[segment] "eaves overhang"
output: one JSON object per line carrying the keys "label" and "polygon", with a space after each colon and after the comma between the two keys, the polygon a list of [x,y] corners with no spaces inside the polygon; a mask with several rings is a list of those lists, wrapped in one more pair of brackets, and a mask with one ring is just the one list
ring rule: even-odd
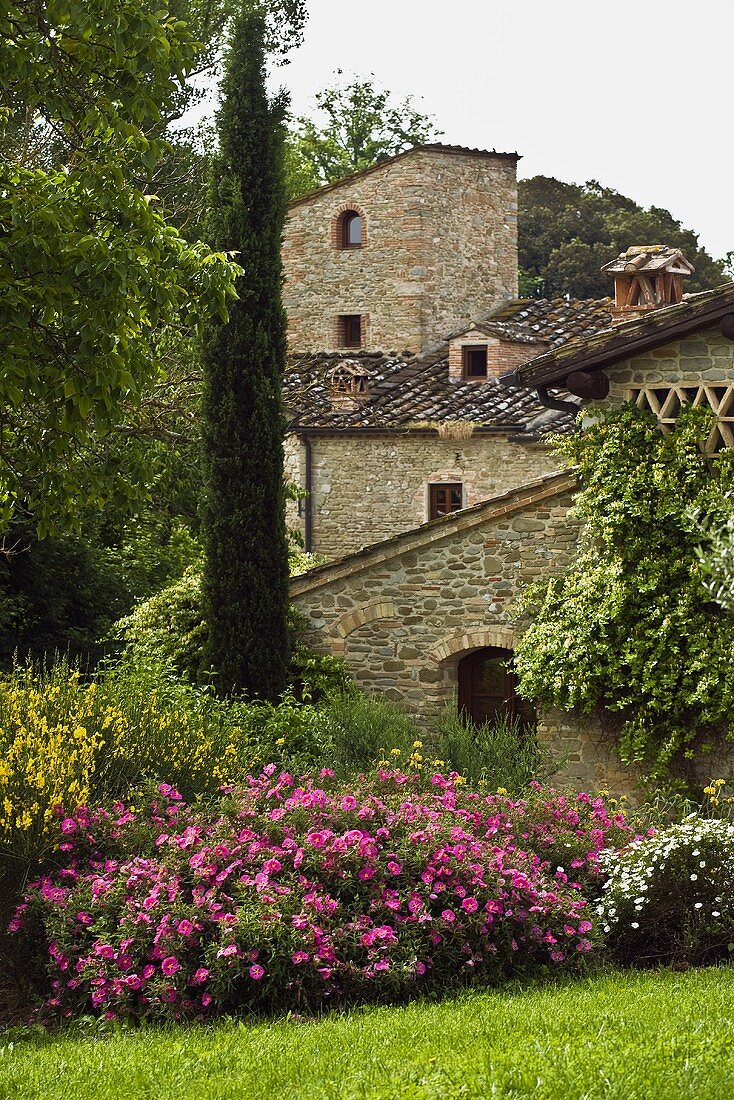
{"label": "eaves overhang", "polygon": [[734,312],[734,281],[710,291],[695,295],[679,304],[653,311],[645,317],[629,321],[603,330],[588,337],[573,340],[533,359],[499,378],[500,383],[508,389],[533,389],[546,386],[555,387],[563,386],[568,375],[575,371],[597,371],[713,325]]}

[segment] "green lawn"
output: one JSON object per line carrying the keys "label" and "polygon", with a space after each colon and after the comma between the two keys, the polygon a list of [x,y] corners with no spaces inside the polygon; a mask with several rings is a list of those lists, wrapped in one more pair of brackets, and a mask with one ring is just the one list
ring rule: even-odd
{"label": "green lawn", "polygon": [[255,1100],[266,1097],[353,1100],[357,1098],[451,1100],[492,1097],[531,1097],[543,1100],[614,1098],[633,1100],[726,1100],[734,1095],[734,967],[682,973],[613,974],[558,986],[473,994],[436,1004],[418,1003],[400,1009],[372,1008],[314,1021],[228,1022],[216,1026],[115,1031],[106,1037],[31,1039],[9,1044],[0,1037],[0,1097],[22,1100],[96,1100],[152,1098],[159,1100]]}

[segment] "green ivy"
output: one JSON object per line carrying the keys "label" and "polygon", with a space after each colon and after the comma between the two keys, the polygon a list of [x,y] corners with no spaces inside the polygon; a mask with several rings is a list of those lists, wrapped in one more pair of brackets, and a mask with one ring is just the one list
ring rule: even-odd
{"label": "green ivy", "polygon": [[714,604],[705,588],[697,550],[702,537],[693,515],[720,516],[726,509],[725,495],[732,485],[732,452],[706,458],[702,447],[710,428],[710,415],[700,410],[685,410],[671,434],[662,434],[654,416],[627,405],[557,445],[560,452],[577,467],[581,490],[573,509],[584,524],[576,561],[566,574],[537,584],[526,592],[522,604],[533,620],[516,647],[516,663],[521,693],[541,705],[588,713],[601,707],[620,716],[619,751],[623,762],[643,764],[654,778],[669,775],[724,735],[734,734],[734,654],[731,619]]}

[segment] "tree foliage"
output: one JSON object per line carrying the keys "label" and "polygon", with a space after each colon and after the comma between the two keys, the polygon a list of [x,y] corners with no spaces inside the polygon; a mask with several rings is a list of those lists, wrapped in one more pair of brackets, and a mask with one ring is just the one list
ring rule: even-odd
{"label": "tree foliage", "polygon": [[280,395],[286,352],[286,319],[282,304],[280,246],[285,214],[283,163],[285,96],[269,99],[265,87],[265,21],[262,10],[245,6],[234,22],[218,119],[220,146],[214,165],[210,203],[212,236],[220,247],[237,252],[244,271],[228,323],[211,325],[205,344],[204,438],[206,462],[205,560],[204,589],[211,661],[217,673],[216,688],[223,694],[240,693],[275,701],[286,688],[289,644],[287,626],[288,575],[283,476],[283,439],[285,424]]}
{"label": "tree foliage", "polygon": [[316,95],[315,100],[323,122],[301,116],[289,136],[287,160],[289,171],[289,197],[294,198],[313,187],[332,182],[374,165],[415,145],[434,140],[442,134],[436,129],[433,118],[416,110],[411,97],[394,104],[390,92],[378,87],[373,78],[363,79],[354,78],[348,85],[325,88]]}
{"label": "tree foliage", "polygon": [[561,445],[561,452],[577,465],[581,489],[574,509],[584,524],[577,560],[567,573],[533,587],[524,600],[533,620],[515,650],[521,693],[545,706],[576,707],[587,713],[600,706],[619,715],[621,725],[620,753],[624,762],[643,762],[656,777],[691,757],[694,751],[734,725],[734,637],[732,620],[713,605],[702,583],[702,572],[696,553],[701,537],[691,514],[692,508],[714,517],[721,510],[723,493],[731,486],[734,455],[729,451],[711,460],[701,450],[710,426],[708,414],[696,409],[683,414],[671,435],[662,435],[654,416],[627,405]]}
{"label": "tree foliage", "polygon": [[683,227],[666,209],[653,206],[646,210],[630,199],[594,181],[581,185],[565,183],[549,177],[538,176],[519,182],[519,263],[526,290],[539,296],[551,297],[569,294],[577,298],[601,298],[614,292],[611,279],[600,272],[601,266],[632,245],[663,244],[680,248],[695,267],[695,273],[685,285],[691,291],[710,289],[726,281],[725,262],[713,259],[698,243],[697,234]]}
{"label": "tree foliage", "polygon": [[734,496],[727,497],[728,509],[724,516],[714,517],[694,513],[694,517],[699,523],[703,542],[698,551],[698,556],[704,577],[704,584],[712,599],[730,613],[734,612]]}
{"label": "tree foliage", "polygon": [[[139,405],[144,388],[161,374],[154,336],[167,326],[182,323],[195,328],[213,310],[225,311],[234,267],[201,244],[188,245],[164,219],[144,182],[157,166],[164,146],[153,131],[196,62],[197,48],[185,24],[139,0],[94,0],[84,5],[53,0],[37,5],[26,0],[4,5],[0,14],[0,134],[6,156],[0,164],[0,354],[4,366],[0,380],[0,525],[6,526],[16,509],[33,516],[40,535],[77,525],[85,506],[122,502],[140,489],[144,472],[110,442]],[[63,151],[61,158],[32,145],[38,133],[50,133]]]}

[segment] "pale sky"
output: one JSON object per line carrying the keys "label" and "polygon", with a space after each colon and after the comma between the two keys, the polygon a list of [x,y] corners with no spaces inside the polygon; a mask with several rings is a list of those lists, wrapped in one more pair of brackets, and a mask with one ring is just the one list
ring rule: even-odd
{"label": "pale sky", "polygon": [[518,169],[520,178],[540,174],[580,183],[593,178],[642,204],[664,206],[688,228],[698,231],[701,243],[717,258],[734,248],[734,133],[732,122],[732,43],[734,39],[734,6],[730,0],[650,0],[603,4],[589,0],[505,0],[501,4],[486,0],[360,0],[307,0],[310,15],[305,41],[275,78],[291,90],[293,114],[312,113],[314,93],[337,81],[334,70],[361,77],[371,74],[400,100],[412,94],[420,111],[434,115],[444,143],[522,153]]}

